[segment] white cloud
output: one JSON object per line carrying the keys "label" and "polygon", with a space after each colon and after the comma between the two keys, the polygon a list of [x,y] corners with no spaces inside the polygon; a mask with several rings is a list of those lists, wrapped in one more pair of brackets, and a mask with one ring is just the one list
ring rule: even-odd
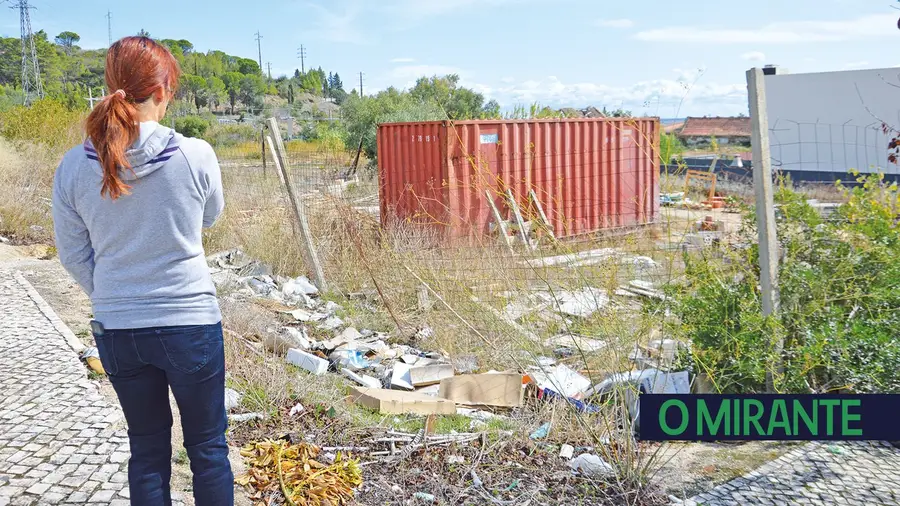
{"label": "white cloud", "polygon": [[870,65],[870,62],[865,60],[861,60],[863,61],[847,62],[843,67],[844,70],[852,70],[864,68]]}
{"label": "white cloud", "polygon": [[400,57],[398,58],[394,58],[389,61],[392,63],[410,63],[415,62],[415,59],[411,58],[404,57]]}
{"label": "white cloud", "polygon": [[[630,86],[615,86],[586,82],[565,82],[554,76],[490,88],[490,98],[496,99],[505,107],[520,104],[538,103],[555,107],[583,107],[589,105],[600,107],[621,107],[632,110],[636,114],[646,114],[666,116],[683,115],[690,112],[702,114],[709,113],[735,114],[745,111],[747,106],[746,83],[725,84],[697,81],[700,70],[688,71],[675,68],[671,77],[638,82]],[[470,82],[463,82],[464,86],[472,86]]]}
{"label": "white cloud", "polygon": [[359,5],[350,4],[341,12],[333,11],[317,4],[309,3],[309,7],[314,9],[318,14],[316,22],[312,25],[316,27],[310,34],[312,37],[333,42],[357,44],[363,44],[367,42],[357,22],[360,15]]}
{"label": "white cloud", "polygon": [[761,62],[766,60],[766,56],[763,52],[757,51],[750,51],[741,55],[742,60]]}
{"label": "white cloud", "polygon": [[831,42],[870,38],[893,36],[897,34],[896,16],[892,14],[874,14],[843,21],[794,21],[770,23],[759,28],[747,29],[715,29],[687,26],[669,27],[638,32],[635,36],[637,40],[660,42],[684,42],[724,44],[728,43],[781,44],[819,42]]}
{"label": "white cloud", "polygon": [[635,23],[629,19],[606,19],[604,20],[599,20],[595,23],[597,27],[610,28],[625,29],[633,27]]}

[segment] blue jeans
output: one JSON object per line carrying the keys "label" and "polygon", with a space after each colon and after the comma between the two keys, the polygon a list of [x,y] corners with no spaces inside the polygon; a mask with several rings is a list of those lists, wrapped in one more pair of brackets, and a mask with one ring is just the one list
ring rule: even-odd
{"label": "blue jeans", "polygon": [[233,476],[228,457],[228,448],[226,440],[227,416],[224,404],[225,373],[223,332],[220,324],[105,331],[94,335],[101,360],[120,401],[128,426],[131,454],[128,467],[130,498],[132,506],[171,506],[170,485],[172,455],[171,432],[173,422],[168,393],[171,389],[181,414],[184,442],[193,475],[193,492],[197,506],[232,506],[234,499]]}

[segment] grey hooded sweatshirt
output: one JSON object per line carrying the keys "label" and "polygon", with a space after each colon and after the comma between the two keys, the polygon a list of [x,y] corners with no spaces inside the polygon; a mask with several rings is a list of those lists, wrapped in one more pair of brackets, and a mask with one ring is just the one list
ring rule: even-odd
{"label": "grey hooded sweatshirt", "polygon": [[134,171],[122,170],[122,177],[131,187],[130,193],[115,200],[101,195],[102,170],[90,140],[66,153],[56,172],[53,186],[52,211],[57,250],[61,263],[91,298],[94,318],[109,329],[122,329],[215,324],[221,320],[215,289],[205,259],[201,238],[202,228],[212,226],[224,209],[220,168],[212,148],[203,140],[186,138],[155,122],[140,123],[140,137],[126,153]]}

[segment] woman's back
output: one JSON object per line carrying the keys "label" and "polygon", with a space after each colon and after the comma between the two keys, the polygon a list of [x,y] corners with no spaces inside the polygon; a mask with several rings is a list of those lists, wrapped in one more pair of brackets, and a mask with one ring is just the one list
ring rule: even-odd
{"label": "woman's back", "polygon": [[[130,187],[130,194],[114,200],[100,194],[103,171],[91,142],[74,148],[64,158],[55,177],[53,211],[60,257],[91,297],[96,319],[109,328],[151,327],[172,324],[213,324],[221,319],[215,296],[215,289],[206,266],[201,240],[202,228],[213,224],[223,208],[220,172],[213,149],[203,140],[185,138],[154,121],[140,124],[140,135],[126,153],[132,169],[120,173]],[[85,250],[88,243],[93,247],[92,256]]]}

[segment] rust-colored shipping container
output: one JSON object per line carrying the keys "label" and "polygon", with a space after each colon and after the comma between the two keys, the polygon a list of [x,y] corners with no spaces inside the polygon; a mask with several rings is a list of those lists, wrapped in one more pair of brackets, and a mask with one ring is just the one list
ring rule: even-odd
{"label": "rust-colored shipping container", "polygon": [[487,193],[505,219],[509,212],[506,190],[511,190],[526,220],[538,217],[537,207],[530,196],[532,189],[556,235],[562,238],[587,234],[604,229],[646,224],[656,220],[659,212],[659,118],[621,119],[580,119],[432,122],[383,124],[379,126],[377,140],[382,225],[388,226],[394,219],[429,224],[438,228],[448,237],[473,237],[487,233],[493,219]]}

